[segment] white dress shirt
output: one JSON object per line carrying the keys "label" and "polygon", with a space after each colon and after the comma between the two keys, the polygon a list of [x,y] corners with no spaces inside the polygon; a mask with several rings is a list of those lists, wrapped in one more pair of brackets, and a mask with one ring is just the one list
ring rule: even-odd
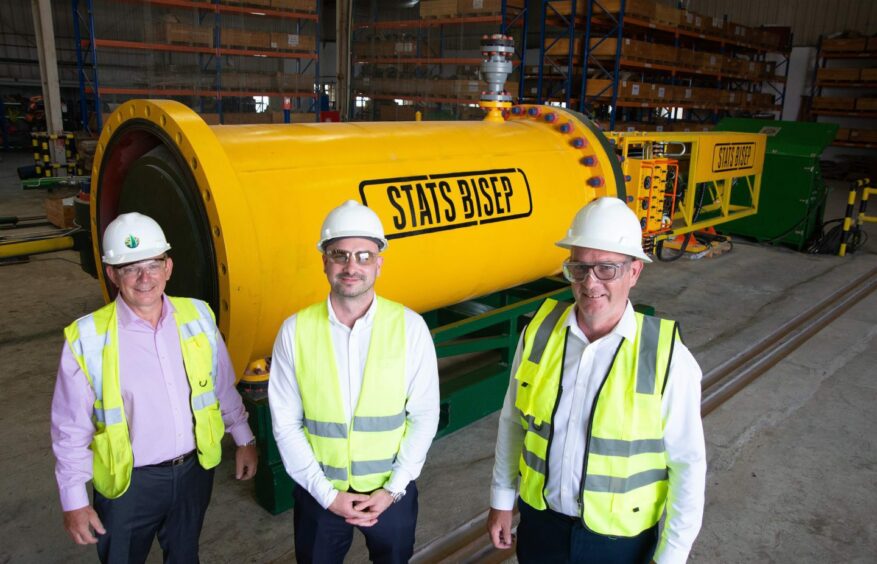
{"label": "white dress shirt", "polygon": [[[658,564],[684,562],[700,529],[704,505],[706,462],[700,407],[702,372],[687,347],[677,342],[674,347],[662,403],[662,412],[669,483],[666,520],[654,558]],[[547,505],[553,510],[569,516],[580,516],[579,495],[590,413],[602,379],[607,373],[622,338],[633,339],[637,333],[633,307],[628,303],[622,318],[610,333],[591,343],[579,328],[574,307],[564,322],[569,331],[563,364],[562,391],[552,425],[553,437],[548,455]],[[515,407],[517,384],[514,376],[519,366],[523,340],[522,334],[511,369],[511,379],[500,417],[491,492],[491,508],[510,511],[515,505],[520,455],[525,434]]]}
{"label": "white dress shirt", "polygon": [[[439,390],[436,353],[430,333],[422,317],[406,307],[404,313],[406,346],[405,361],[407,427],[389,479],[384,488],[394,493],[404,491],[410,481],[418,477],[437,429],[439,417]],[[302,403],[295,372],[294,362],[296,314],[284,322],[275,341],[269,379],[269,400],[274,436],[286,470],[293,480],[311,494],[324,508],[328,508],[338,493],[320,468],[304,432]],[[372,330],[377,300],[373,301],[367,312],[349,328],[337,319],[329,299],[328,306],[330,329],[335,356],[342,403],[349,423],[359,398]]]}

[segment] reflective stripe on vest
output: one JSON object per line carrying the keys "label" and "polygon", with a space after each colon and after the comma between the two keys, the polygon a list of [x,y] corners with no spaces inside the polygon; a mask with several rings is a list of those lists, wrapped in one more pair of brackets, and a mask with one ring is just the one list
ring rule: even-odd
{"label": "reflective stripe on vest", "polygon": [[[128,489],[133,465],[133,457],[120,387],[118,368],[119,364],[118,332],[116,302],[112,302],[95,312],[76,321],[65,329],[66,340],[94,392],[93,417],[96,430],[91,447],[93,454],[93,480],[95,489],[107,498],[118,498]],[[224,429],[212,377],[217,368],[216,329],[209,307],[201,301],[168,297],[175,309],[174,315],[180,337],[181,349],[190,387],[199,462],[207,469],[218,464],[221,454],[220,442]]]}
{"label": "reflective stripe on vest", "polygon": [[[633,342],[623,339],[597,394],[590,417],[584,476],[580,491],[583,523],[591,530],[601,534],[616,536],[633,536],[654,525],[660,519],[666,498],[667,478],[661,416],[661,395],[678,329],[674,322],[636,314],[637,332]],[[567,329],[563,326],[572,307],[547,299],[526,330],[521,364],[515,376],[518,382],[516,404],[525,435],[520,463],[522,500],[537,509],[547,508],[544,491],[551,437],[551,421],[559,393]],[[529,362],[532,358],[540,359],[539,363]]]}
{"label": "reflective stripe on vest", "polygon": [[304,429],[314,454],[324,473],[338,490],[372,491],[383,486],[389,478],[406,426],[405,348],[404,308],[399,304],[377,297],[377,303],[361,390],[354,413],[349,422],[342,402],[328,313],[328,305],[325,301],[308,307],[298,313],[296,319],[294,364],[304,412]]}

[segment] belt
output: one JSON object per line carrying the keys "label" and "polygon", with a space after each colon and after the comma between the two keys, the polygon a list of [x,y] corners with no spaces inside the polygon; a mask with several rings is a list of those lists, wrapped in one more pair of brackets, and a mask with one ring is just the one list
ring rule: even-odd
{"label": "belt", "polygon": [[195,456],[198,450],[196,449],[187,453],[166,461],[146,466],[151,467],[169,467],[178,466],[183,464]]}

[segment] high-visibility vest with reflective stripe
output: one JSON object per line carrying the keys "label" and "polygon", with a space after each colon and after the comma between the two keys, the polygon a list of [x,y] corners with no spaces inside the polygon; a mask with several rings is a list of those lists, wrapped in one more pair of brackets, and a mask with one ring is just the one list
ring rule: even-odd
{"label": "high-visibility vest with reflective stripe", "polygon": [[[600,384],[590,415],[582,481],[579,494],[583,525],[596,533],[614,536],[631,537],[655,525],[663,513],[667,493],[668,477],[663,439],[662,396],[674,344],[679,337],[677,323],[636,313],[636,337],[632,340],[622,339],[609,370]],[[520,493],[523,500],[536,509],[546,509],[545,492],[548,454],[553,433],[551,427],[560,387],[567,330],[563,325],[572,306],[547,299],[526,329],[521,362],[515,377],[517,381],[516,405],[526,434],[519,464],[521,479]]]}
{"label": "high-visibility vest with reflective stripe", "polygon": [[[93,482],[95,489],[107,498],[118,498],[129,488],[134,461],[119,381],[119,354],[116,303],[112,302],[102,308],[74,322],[64,330],[66,340],[94,392],[95,398],[92,417],[96,430],[90,447],[93,452]],[[212,311],[206,303],[194,299],[169,297],[175,309],[174,316],[180,338],[181,350],[191,392],[190,401],[195,423],[195,434],[199,463],[205,468],[212,468],[221,461],[221,442],[225,429],[214,387],[214,378],[217,368],[216,326]]]}
{"label": "high-visibility vest with reflective stripe", "polygon": [[388,480],[406,428],[405,337],[404,308],[399,304],[378,297],[361,389],[352,420],[348,422],[343,408],[326,301],[317,303],[299,312],[296,319],[294,365],[303,406],[305,434],[325,475],[339,491],[353,490],[363,492],[370,492],[383,486]]}

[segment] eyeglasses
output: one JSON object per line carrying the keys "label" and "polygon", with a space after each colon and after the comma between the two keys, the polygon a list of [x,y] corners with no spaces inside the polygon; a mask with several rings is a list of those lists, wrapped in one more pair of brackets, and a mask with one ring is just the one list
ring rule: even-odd
{"label": "eyeglasses", "polygon": [[326,252],[325,255],[332,263],[341,265],[342,264],[347,264],[351,261],[351,255],[358,265],[366,266],[374,263],[378,257],[377,253],[370,251],[347,251],[339,249],[333,249]]}
{"label": "eyeglasses", "polygon": [[166,258],[158,258],[127,265],[115,269],[123,278],[130,279],[135,279],[139,278],[145,273],[150,277],[154,277],[164,270]]}
{"label": "eyeglasses", "polygon": [[598,263],[594,264],[581,262],[569,261],[565,261],[562,266],[564,276],[569,282],[576,283],[584,282],[591,271],[596,279],[602,281],[611,281],[616,279],[622,275],[626,265],[630,264],[630,261],[619,263]]}

